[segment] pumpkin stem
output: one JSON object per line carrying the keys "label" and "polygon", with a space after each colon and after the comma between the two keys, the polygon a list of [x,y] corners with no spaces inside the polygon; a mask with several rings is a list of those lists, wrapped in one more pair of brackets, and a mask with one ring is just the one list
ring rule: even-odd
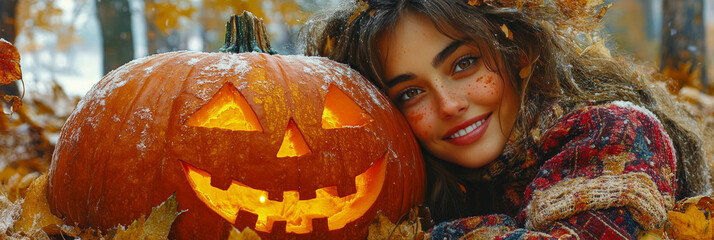
{"label": "pumpkin stem", "polygon": [[226,28],[225,42],[224,46],[220,48],[220,52],[242,53],[249,52],[257,52],[262,53],[275,54],[276,52],[271,49],[267,34],[262,19],[257,18],[253,13],[244,10],[241,15],[233,15],[227,23]]}

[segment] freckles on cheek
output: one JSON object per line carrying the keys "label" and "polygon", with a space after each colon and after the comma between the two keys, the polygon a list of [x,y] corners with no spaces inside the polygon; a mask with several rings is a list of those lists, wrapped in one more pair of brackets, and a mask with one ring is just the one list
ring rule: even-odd
{"label": "freckles on cheek", "polygon": [[466,93],[469,97],[473,97],[485,102],[489,102],[496,101],[501,98],[499,94],[501,87],[499,84],[500,81],[493,75],[488,75],[486,76],[480,76],[474,81],[468,84],[468,89]]}
{"label": "freckles on cheek", "polygon": [[430,131],[431,133],[432,126],[426,121],[424,119],[427,113],[426,109],[418,109],[416,110],[410,111],[407,113],[405,115],[412,129],[416,135],[421,136],[426,136]]}

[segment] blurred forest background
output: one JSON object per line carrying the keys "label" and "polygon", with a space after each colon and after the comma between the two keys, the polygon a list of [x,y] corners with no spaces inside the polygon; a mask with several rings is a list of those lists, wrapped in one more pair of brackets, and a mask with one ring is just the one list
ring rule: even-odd
{"label": "blurred forest background", "polygon": [[[0,96],[6,95],[22,97],[22,105],[13,107],[11,103],[0,101],[4,115],[0,113],[0,210],[7,209],[25,196],[26,187],[49,168],[50,158],[63,124],[82,96],[108,72],[134,59],[158,53],[182,50],[216,52],[223,44],[226,20],[231,16],[247,9],[265,21],[272,46],[281,54],[297,54],[296,40],[302,24],[314,13],[336,4],[341,0],[78,0],[0,0],[0,37],[13,44],[19,51],[21,58],[22,81],[15,81],[8,85],[0,85]],[[653,70],[673,79],[664,85],[699,121],[702,131],[710,136],[714,135],[714,28],[714,0],[603,0],[605,4],[614,3],[604,16],[604,31],[610,35],[607,46],[619,54],[630,55],[637,61],[649,64]],[[9,228],[0,224],[0,238]],[[709,147],[714,150],[714,139],[710,139]],[[709,156],[710,161],[714,161],[714,156]]]}
{"label": "blurred forest background", "polygon": [[[339,0],[132,0],[0,0],[0,37],[15,45],[21,55],[22,80],[3,87],[0,92],[23,97],[23,107],[11,115],[10,104],[3,104],[4,113],[0,117],[0,170],[19,159],[40,159],[46,166],[62,125],[80,98],[106,73],[134,59],[157,53],[181,50],[215,52],[223,44],[226,19],[247,9],[265,20],[273,47],[281,54],[295,54],[297,36],[303,22],[319,10],[338,4]],[[706,0],[604,0],[605,4],[614,3],[604,16],[604,31],[611,35],[607,46],[619,53],[631,55],[638,61],[644,62],[673,79],[667,87],[700,116],[704,125],[714,125],[714,100],[711,96],[714,91],[714,64],[711,60],[714,55],[714,2]],[[9,176],[0,172],[0,182],[6,181]]]}

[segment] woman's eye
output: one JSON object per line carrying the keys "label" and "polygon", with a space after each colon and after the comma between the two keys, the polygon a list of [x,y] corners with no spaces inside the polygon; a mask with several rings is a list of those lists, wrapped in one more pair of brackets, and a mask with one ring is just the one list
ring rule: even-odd
{"label": "woman's eye", "polygon": [[406,101],[414,97],[423,92],[423,90],[417,89],[409,89],[405,91],[404,91],[399,98],[400,101]]}
{"label": "woman's eye", "polygon": [[477,58],[473,57],[467,57],[469,58],[465,58],[457,62],[454,68],[454,73],[457,73],[469,68],[470,67],[476,62]]}

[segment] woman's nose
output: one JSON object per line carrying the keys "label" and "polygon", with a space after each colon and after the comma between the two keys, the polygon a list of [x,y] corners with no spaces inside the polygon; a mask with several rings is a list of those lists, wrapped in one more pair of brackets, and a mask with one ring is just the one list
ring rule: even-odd
{"label": "woman's nose", "polygon": [[461,89],[450,89],[446,87],[442,87],[437,91],[438,105],[439,109],[439,113],[442,118],[451,118],[463,114],[468,108],[468,103],[467,99],[463,97],[463,94],[460,94],[465,90]]}

